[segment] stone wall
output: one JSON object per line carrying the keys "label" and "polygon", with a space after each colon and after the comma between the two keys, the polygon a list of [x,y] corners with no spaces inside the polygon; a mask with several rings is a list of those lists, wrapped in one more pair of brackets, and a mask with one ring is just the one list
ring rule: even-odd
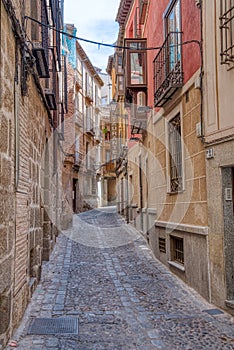
{"label": "stone wall", "polygon": [[[1,22],[0,85],[0,162],[1,166],[0,187],[0,318],[0,349],[2,349],[21,319],[30,297],[40,279],[42,260],[48,260],[57,235],[60,229],[61,205],[61,170],[62,158],[60,149],[53,139],[52,129],[49,120],[50,113],[47,109],[32,75],[28,74],[25,84],[26,89],[22,95],[22,78],[23,72],[21,56],[21,52],[16,45],[15,35],[12,30],[12,23],[2,1],[1,3]],[[57,167],[54,169],[54,154],[56,150],[57,154]],[[16,8],[20,9],[20,1],[15,1]]]}
{"label": "stone wall", "polygon": [[5,339],[9,337],[12,318],[11,306],[14,287],[14,268],[15,234],[15,204],[14,181],[14,82],[14,69],[12,69],[15,61],[14,56],[15,50],[13,33],[9,29],[9,21],[1,3],[1,48],[0,59],[1,65],[5,68],[0,70],[0,130],[1,134],[0,141],[0,161],[1,165],[0,188],[0,282],[0,337],[0,349]]}

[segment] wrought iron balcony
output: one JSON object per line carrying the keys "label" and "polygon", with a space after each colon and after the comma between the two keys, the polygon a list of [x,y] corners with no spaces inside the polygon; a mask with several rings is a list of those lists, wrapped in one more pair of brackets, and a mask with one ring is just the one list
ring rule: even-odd
{"label": "wrought iron balcony", "polygon": [[154,60],[154,107],[161,107],[170,99],[177,89],[183,86],[182,56],[181,40],[182,36],[182,32],[170,32],[168,35],[161,48]]}
{"label": "wrought iron balcony", "polygon": [[132,108],[131,115],[131,134],[142,134],[146,129],[147,124],[148,114],[150,111],[151,110],[149,106],[133,106],[136,108]]}

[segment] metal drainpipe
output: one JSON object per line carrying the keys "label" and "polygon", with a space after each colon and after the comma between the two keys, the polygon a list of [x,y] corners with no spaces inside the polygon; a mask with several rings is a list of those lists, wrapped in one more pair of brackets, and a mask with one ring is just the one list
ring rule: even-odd
{"label": "metal drainpipe", "polygon": [[201,132],[201,139],[203,143],[205,142],[204,133],[203,114],[203,68],[204,64],[203,59],[203,4],[202,0],[200,0],[200,36],[201,36],[199,49],[200,49],[201,64],[200,73],[200,95],[201,99],[200,108],[200,114]]}

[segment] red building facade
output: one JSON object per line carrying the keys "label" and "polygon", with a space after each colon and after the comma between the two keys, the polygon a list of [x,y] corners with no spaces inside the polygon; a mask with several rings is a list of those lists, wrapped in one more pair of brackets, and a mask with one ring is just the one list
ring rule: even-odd
{"label": "red building facade", "polygon": [[176,274],[207,299],[211,301],[208,248],[208,224],[206,184],[205,149],[203,133],[202,86],[202,52],[201,48],[202,26],[202,10],[199,2],[192,0],[131,0],[121,0],[116,19],[120,26],[118,44],[123,46],[122,58],[125,80],[125,104],[131,116],[131,136],[142,134],[138,142],[129,150],[127,171],[128,189],[127,210],[129,219],[146,238],[155,256]]}

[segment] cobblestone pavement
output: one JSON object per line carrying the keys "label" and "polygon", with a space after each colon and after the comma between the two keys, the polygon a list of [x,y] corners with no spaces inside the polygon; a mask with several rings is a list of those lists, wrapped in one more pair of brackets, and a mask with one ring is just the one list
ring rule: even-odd
{"label": "cobblestone pavement", "polygon": [[[26,350],[47,350],[64,349],[68,350],[105,349],[111,350],[124,349],[158,349],[183,350],[234,349],[234,322],[233,318],[202,299],[198,294],[188,287],[153,257],[144,240],[131,226],[125,224],[119,216],[113,211],[94,210],[89,212],[74,216],[74,227],[59,236],[50,261],[43,264],[42,279],[35,292],[22,321],[13,338],[19,343],[17,349]],[[28,335],[28,329],[33,319],[42,318],[78,318],[79,329],[78,334],[34,335]]]}

